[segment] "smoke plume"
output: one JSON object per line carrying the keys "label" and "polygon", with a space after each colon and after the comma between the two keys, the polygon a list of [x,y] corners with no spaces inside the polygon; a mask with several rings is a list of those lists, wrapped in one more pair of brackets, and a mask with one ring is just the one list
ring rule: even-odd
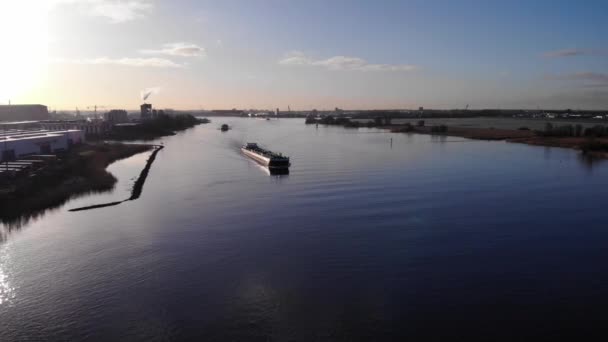
{"label": "smoke plume", "polygon": [[146,88],[144,89],[140,92],[141,96],[142,101],[146,101],[152,94],[156,94],[160,91],[160,87],[154,87],[150,88]]}

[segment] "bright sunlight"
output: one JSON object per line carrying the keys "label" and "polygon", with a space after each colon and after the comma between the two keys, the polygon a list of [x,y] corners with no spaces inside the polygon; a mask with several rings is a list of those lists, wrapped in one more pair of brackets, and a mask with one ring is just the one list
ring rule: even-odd
{"label": "bright sunlight", "polygon": [[22,96],[33,89],[45,77],[48,55],[48,11],[51,1],[37,0],[27,0],[23,1],[0,2],[0,41],[3,46],[0,56],[0,103],[5,103],[14,98]]}

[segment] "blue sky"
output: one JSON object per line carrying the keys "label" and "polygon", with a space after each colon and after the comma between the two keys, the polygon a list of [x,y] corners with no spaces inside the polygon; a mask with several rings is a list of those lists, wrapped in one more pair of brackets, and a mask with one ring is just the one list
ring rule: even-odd
{"label": "blue sky", "polygon": [[[160,107],[181,108],[286,108],[406,108],[428,107],[460,108],[468,104],[473,108],[575,108],[608,109],[608,2],[598,1],[404,1],[303,1],[277,0],[260,1],[128,0],[25,0],[24,3],[45,1],[43,17],[44,42],[30,27],[21,27],[18,43],[27,39],[46,49],[37,72],[15,92],[8,83],[0,86],[0,103],[8,95],[16,101],[46,103],[59,109],[98,104],[115,107],[137,108],[141,89],[154,87],[153,102]],[[19,64],[21,50],[13,51],[12,65]],[[32,14],[24,9],[23,16]]]}

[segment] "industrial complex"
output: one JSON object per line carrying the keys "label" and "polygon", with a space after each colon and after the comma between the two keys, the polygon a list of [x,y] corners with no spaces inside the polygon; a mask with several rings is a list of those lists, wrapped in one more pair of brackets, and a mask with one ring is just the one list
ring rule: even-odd
{"label": "industrial complex", "polygon": [[67,151],[71,146],[85,142],[84,132],[80,130],[72,130],[54,131],[40,130],[36,131],[30,130],[9,130],[11,131],[0,132],[0,149],[2,152],[2,161],[11,160],[33,154],[49,154]]}
{"label": "industrial complex", "polygon": [[42,120],[49,120],[50,116],[47,107],[43,105],[37,104],[32,105],[0,105],[0,121],[19,121]]}
{"label": "industrial complex", "polygon": [[115,126],[127,124],[136,125],[140,122],[152,119],[160,115],[164,115],[164,111],[153,109],[151,104],[143,103],[139,117],[129,118],[127,111],[119,109],[110,110],[100,119],[97,115],[87,118],[78,115],[69,120],[58,120],[51,116],[46,106],[38,104],[26,105],[0,105],[0,161],[6,164],[10,162],[15,163],[18,159],[33,155],[46,155],[60,153],[69,150],[72,146],[80,144],[89,139],[100,138],[111,132]]}

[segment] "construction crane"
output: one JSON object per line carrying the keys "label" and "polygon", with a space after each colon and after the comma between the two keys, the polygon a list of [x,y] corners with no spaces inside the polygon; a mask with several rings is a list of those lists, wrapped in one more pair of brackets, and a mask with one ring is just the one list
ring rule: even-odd
{"label": "construction crane", "polygon": [[97,119],[98,119],[97,113],[97,109],[100,108],[100,109],[104,109],[107,107],[103,106],[94,105],[92,106],[85,107],[88,109],[94,109],[94,118]]}

